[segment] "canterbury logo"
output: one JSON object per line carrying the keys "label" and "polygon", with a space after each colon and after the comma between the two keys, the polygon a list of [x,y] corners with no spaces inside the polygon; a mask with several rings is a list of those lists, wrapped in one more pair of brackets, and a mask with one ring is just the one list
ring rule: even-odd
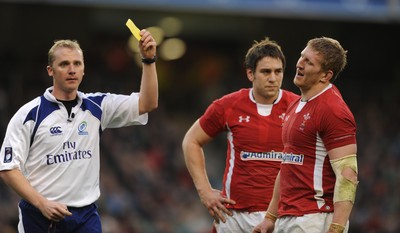
{"label": "canterbury logo", "polygon": [[51,127],[50,129],[50,133],[53,135],[61,134],[62,132],[61,127],[59,126],[55,126],[57,127]]}

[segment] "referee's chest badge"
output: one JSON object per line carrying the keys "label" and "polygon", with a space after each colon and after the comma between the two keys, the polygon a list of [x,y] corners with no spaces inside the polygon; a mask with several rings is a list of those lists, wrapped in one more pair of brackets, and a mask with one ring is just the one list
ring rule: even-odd
{"label": "referee's chest badge", "polygon": [[79,124],[78,129],[78,134],[81,135],[88,135],[88,133],[86,129],[87,129],[87,123],[86,121],[83,121]]}

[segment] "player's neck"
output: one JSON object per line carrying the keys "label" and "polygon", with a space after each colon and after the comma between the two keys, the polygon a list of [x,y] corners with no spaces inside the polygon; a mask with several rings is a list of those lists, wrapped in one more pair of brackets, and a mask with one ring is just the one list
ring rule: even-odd
{"label": "player's neck", "polygon": [[279,91],[275,94],[277,95],[272,96],[264,97],[266,96],[256,95],[258,94],[254,93],[254,90],[253,89],[251,93],[254,100],[257,104],[264,104],[262,105],[274,104],[278,98],[279,96]]}
{"label": "player's neck", "polygon": [[316,85],[311,88],[306,90],[302,89],[301,90],[301,101],[303,102],[307,102],[320,94],[326,90],[330,85],[330,83],[325,83],[327,84],[322,84]]}

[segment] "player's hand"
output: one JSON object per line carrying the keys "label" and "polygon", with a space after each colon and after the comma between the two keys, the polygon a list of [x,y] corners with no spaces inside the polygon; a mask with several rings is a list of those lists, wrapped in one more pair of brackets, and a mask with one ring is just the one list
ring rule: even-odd
{"label": "player's hand", "polygon": [[144,29],[140,31],[141,38],[139,42],[140,53],[141,53],[142,58],[149,58],[149,59],[153,58],[156,54],[156,42],[152,36],[150,32],[145,29]]}
{"label": "player's hand", "polygon": [[222,222],[226,222],[226,217],[225,219],[224,213],[227,215],[232,216],[232,212],[230,211],[226,208],[226,204],[230,204],[233,205],[237,203],[234,200],[227,198],[223,196],[221,190],[212,189],[208,191],[203,193],[199,193],[201,201],[203,204],[208,210],[210,214],[218,224],[221,219]]}
{"label": "player's hand", "polygon": [[69,212],[66,205],[57,202],[46,200],[38,207],[42,214],[47,218],[52,221],[58,222],[65,218],[67,216],[71,216],[72,214],[73,213]]}
{"label": "player's hand", "polygon": [[252,233],[272,233],[274,229],[274,223],[268,219],[265,219],[253,229]]}

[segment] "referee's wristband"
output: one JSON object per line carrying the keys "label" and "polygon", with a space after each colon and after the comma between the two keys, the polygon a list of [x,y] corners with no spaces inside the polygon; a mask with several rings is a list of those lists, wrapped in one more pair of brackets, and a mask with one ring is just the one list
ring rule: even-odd
{"label": "referee's wristband", "polygon": [[142,63],[147,64],[151,64],[157,61],[157,57],[155,56],[152,58],[142,58]]}

